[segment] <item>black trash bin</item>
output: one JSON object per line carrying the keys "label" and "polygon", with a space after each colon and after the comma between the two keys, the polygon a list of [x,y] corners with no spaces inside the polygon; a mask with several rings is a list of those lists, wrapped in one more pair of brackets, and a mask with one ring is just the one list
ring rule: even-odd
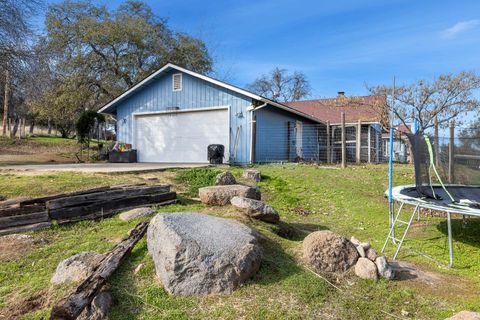
{"label": "black trash bin", "polygon": [[212,144],[208,146],[208,160],[210,164],[222,164],[223,162],[224,155],[225,151],[225,147],[223,145],[219,144]]}

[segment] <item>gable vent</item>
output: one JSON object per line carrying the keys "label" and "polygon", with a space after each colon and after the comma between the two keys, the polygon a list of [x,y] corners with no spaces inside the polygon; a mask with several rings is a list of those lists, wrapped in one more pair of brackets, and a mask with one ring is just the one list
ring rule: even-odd
{"label": "gable vent", "polygon": [[172,80],[173,82],[173,91],[181,91],[182,89],[182,74],[180,73],[176,74],[173,74]]}

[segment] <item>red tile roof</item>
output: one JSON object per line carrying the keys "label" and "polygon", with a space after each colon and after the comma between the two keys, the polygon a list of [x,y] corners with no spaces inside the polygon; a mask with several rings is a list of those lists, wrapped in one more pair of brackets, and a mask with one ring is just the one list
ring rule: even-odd
{"label": "red tile roof", "polygon": [[322,121],[330,121],[331,124],[337,124],[341,122],[341,113],[345,112],[346,123],[358,122],[359,119],[363,122],[381,122],[381,116],[378,108],[385,105],[385,98],[382,96],[354,96],[350,97],[340,95],[335,98],[322,99],[299,101],[284,103],[286,105],[301,112],[305,113]]}

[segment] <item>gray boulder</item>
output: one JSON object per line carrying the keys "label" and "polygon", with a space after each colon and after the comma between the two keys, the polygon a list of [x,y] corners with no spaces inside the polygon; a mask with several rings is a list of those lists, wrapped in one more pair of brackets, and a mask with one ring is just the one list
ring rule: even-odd
{"label": "gray boulder", "polygon": [[303,254],[306,261],[309,264],[317,271],[322,272],[344,272],[354,265],[358,259],[359,255],[354,245],[345,238],[331,231],[326,230],[322,231],[317,231],[310,234],[303,240]]}
{"label": "gray boulder", "polygon": [[210,205],[219,205],[221,206],[229,204],[231,199],[236,196],[260,200],[261,196],[259,191],[255,188],[247,186],[241,185],[223,185],[219,186],[215,186],[200,188],[199,191],[199,197],[202,203]]}
{"label": "gray boulder", "polygon": [[378,277],[377,272],[377,268],[374,262],[373,262],[367,258],[360,257],[357,262],[355,266],[355,274],[361,278],[366,279],[377,280]]}
{"label": "gray boulder", "polygon": [[391,266],[389,265],[387,260],[385,256],[378,256],[375,260],[375,264],[377,268],[378,272],[379,275],[384,278],[390,280],[394,278],[395,277],[395,273]]}
{"label": "gray boulder", "polygon": [[366,255],[365,256],[370,260],[374,262],[376,261],[374,260],[376,260],[378,256],[377,252],[373,248],[369,248],[366,252]]}
{"label": "gray boulder", "polygon": [[252,180],[256,182],[260,182],[261,180],[261,173],[259,170],[253,169],[248,169],[243,172],[242,177],[246,179]]}
{"label": "gray boulder", "polygon": [[147,240],[148,250],[154,261],[156,273],[162,282],[165,290],[171,294],[186,295],[204,295],[218,293],[230,293],[251,277],[258,271],[261,261],[261,250],[258,244],[255,231],[237,221],[190,212],[157,214],[151,221],[147,233]]}
{"label": "gray boulder", "polygon": [[66,259],[59,263],[53,276],[51,280],[52,284],[65,284],[75,282],[79,282],[84,280],[93,273],[99,262],[103,259],[104,255],[93,252],[82,252]]}
{"label": "gray boulder", "polygon": [[223,172],[217,175],[215,185],[232,185],[236,184],[236,180],[232,173],[227,171],[228,172]]}
{"label": "gray boulder", "polygon": [[100,320],[107,319],[107,314],[109,310],[112,306],[114,301],[112,293],[108,291],[102,291],[96,295],[92,301],[91,304],[86,307],[82,312],[77,319],[82,320]]}
{"label": "gray boulder", "polygon": [[246,212],[249,217],[271,223],[278,223],[280,219],[279,215],[274,208],[266,204],[261,201],[242,197],[235,196],[231,200],[232,205],[239,208],[246,209]]}
{"label": "gray boulder", "polygon": [[119,217],[122,221],[128,221],[136,218],[148,216],[153,215],[157,212],[156,211],[149,207],[139,207],[141,208],[137,208],[129,210],[120,214]]}
{"label": "gray boulder", "polygon": [[362,247],[364,246],[358,245],[357,244],[356,248],[358,252],[360,257],[365,257],[366,253],[365,254],[365,249]]}

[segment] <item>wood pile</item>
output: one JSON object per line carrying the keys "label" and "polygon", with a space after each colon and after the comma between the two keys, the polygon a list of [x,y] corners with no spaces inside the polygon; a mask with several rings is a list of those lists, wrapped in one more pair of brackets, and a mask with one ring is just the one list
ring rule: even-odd
{"label": "wood pile", "polygon": [[0,202],[0,235],[36,230],[51,227],[51,220],[56,220],[59,224],[88,219],[99,219],[111,216],[122,211],[151,204],[166,205],[176,202],[176,193],[170,191],[170,185],[158,185],[148,186],[144,184],[122,186],[104,187],[37,198],[27,199],[23,198],[8,200]]}

